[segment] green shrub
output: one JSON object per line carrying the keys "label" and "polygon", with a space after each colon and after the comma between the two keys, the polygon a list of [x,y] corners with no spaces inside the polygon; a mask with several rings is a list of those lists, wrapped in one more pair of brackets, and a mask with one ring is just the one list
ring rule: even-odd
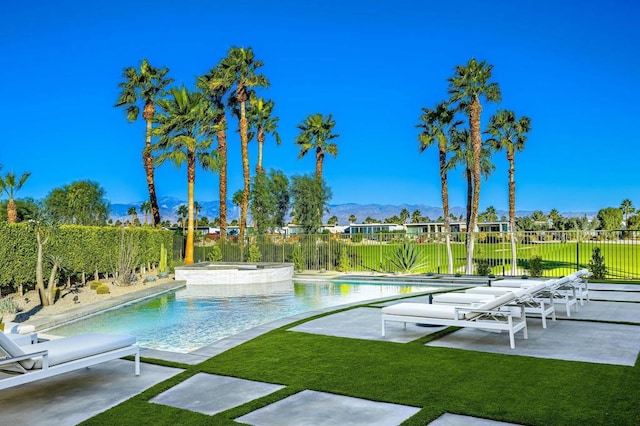
{"label": "green shrub", "polygon": [[99,294],[109,294],[110,292],[109,286],[105,284],[100,284],[96,289],[96,293]]}
{"label": "green shrub", "polygon": [[2,323],[2,318],[7,314],[13,314],[18,313],[19,309],[18,305],[14,302],[13,298],[3,297],[5,298],[0,298],[0,323]]}
{"label": "green shrub", "polygon": [[338,268],[338,270],[342,272],[346,272],[350,270],[351,268],[351,262],[348,252],[347,254],[347,249],[343,247],[340,253]]}
{"label": "green shrub", "polygon": [[290,260],[294,265],[294,270],[298,272],[302,271],[305,269],[304,264],[304,257],[302,251],[302,250],[299,244],[296,244],[293,249],[290,256]]}
{"label": "green shrub", "polygon": [[589,263],[589,269],[593,275],[593,279],[604,279],[606,276],[608,271],[605,262],[604,256],[602,256],[600,247],[595,247],[592,252],[592,258]]}
{"label": "green shrub", "polygon": [[388,259],[395,269],[395,272],[401,272],[410,273],[424,267],[424,263],[418,263],[418,259],[419,257],[418,252],[413,245],[405,241],[403,243]]}
{"label": "green shrub", "polygon": [[476,274],[482,276],[488,276],[491,272],[491,267],[490,263],[488,259],[477,259],[475,260],[476,266]]}
{"label": "green shrub", "polygon": [[529,260],[528,268],[529,274],[530,276],[535,277],[541,277],[543,273],[543,264],[542,257],[540,256],[532,256]]}
{"label": "green shrub", "polygon": [[254,244],[251,244],[249,248],[248,258],[247,261],[255,263],[256,262],[260,262],[262,259],[262,254],[258,246]]}
{"label": "green shrub", "polygon": [[208,255],[208,260],[212,262],[221,262],[223,259],[222,249],[221,249],[220,245],[216,244],[212,248]]}
{"label": "green shrub", "polygon": [[104,285],[103,284],[101,281],[97,280],[94,280],[89,283],[89,288],[92,290],[96,290],[100,285]]}

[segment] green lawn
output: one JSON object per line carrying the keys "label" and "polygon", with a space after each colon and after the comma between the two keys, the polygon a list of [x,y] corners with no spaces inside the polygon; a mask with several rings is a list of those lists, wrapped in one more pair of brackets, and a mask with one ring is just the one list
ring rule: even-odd
{"label": "green lawn", "polygon": [[[85,422],[89,425],[123,425],[234,424],[232,419],[304,389],[308,389],[374,400],[420,407],[421,411],[404,424],[410,425],[424,425],[446,412],[529,425],[640,425],[640,365],[632,367],[562,361],[423,346],[432,336],[406,344],[341,338],[285,331],[291,326],[275,330],[212,358],[196,366],[183,366],[187,371]],[[285,385],[285,389],[263,398],[213,416],[209,416],[150,403],[149,399],[199,371]]]}

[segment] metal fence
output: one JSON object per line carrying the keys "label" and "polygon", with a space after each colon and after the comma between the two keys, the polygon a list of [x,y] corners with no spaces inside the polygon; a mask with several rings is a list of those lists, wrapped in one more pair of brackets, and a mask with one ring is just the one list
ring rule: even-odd
{"label": "metal fence", "polygon": [[[277,262],[294,262],[297,269],[320,271],[358,271],[436,273],[445,273],[449,270],[445,240],[443,234],[376,233],[372,234],[314,234],[285,237],[281,235],[248,236],[241,242],[237,238],[222,242],[200,238],[196,243],[194,259],[200,261],[244,262],[248,261]],[[640,231],[535,231],[516,233],[516,275],[531,275],[536,264],[542,276],[562,276],[583,268],[591,269],[594,259],[594,250],[598,247],[605,269],[604,278],[625,280],[640,279]],[[474,261],[474,273],[484,272],[499,275],[511,275],[511,251],[510,234],[503,232],[480,232],[475,234]],[[454,273],[465,273],[467,233],[450,233]],[[174,255],[177,259],[182,256],[184,243],[181,236],[177,236],[174,245]]]}

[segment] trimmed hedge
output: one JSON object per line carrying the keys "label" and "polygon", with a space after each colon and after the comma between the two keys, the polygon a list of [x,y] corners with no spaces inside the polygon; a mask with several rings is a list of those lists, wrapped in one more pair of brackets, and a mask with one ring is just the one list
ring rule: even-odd
{"label": "trimmed hedge", "polygon": [[[96,273],[103,274],[107,273],[111,274],[115,271],[122,232],[136,236],[139,247],[139,265],[158,265],[160,258],[160,250],[162,243],[166,248],[172,245],[173,234],[169,231],[150,228],[124,228],[73,225],[62,225],[54,231],[48,243],[44,248],[44,254],[54,254],[64,261],[62,274],[66,277],[73,277],[85,274],[91,276]],[[32,288],[35,284],[35,271],[37,247],[35,233],[32,227],[23,222],[15,224],[0,223],[0,288],[17,288],[20,284]],[[44,277],[48,279],[50,266],[45,257],[44,262]],[[168,264],[172,267],[172,259],[168,258]]]}

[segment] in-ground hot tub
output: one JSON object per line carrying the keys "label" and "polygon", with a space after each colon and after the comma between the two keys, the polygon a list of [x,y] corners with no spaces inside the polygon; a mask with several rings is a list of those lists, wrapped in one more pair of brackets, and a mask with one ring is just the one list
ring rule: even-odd
{"label": "in-ground hot tub", "polygon": [[293,274],[293,263],[235,263],[201,262],[190,265],[175,267],[175,280],[182,280],[186,281],[188,287],[194,285],[227,285],[250,284],[280,283],[292,280]]}

